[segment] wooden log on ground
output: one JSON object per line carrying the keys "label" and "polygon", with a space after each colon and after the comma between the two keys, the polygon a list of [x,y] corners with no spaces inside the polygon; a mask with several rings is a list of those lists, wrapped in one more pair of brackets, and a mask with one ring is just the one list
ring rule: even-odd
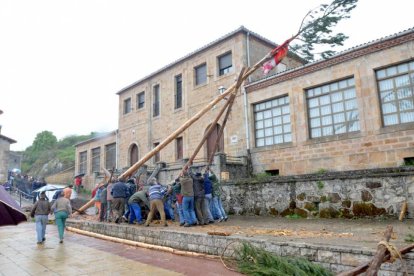
{"label": "wooden log on ground", "polygon": [[399,221],[403,221],[404,218],[406,214],[407,210],[407,201],[405,201],[402,206],[401,213],[400,211]]}
{"label": "wooden log on ground", "polygon": [[[387,248],[383,245],[379,244],[377,248],[376,254],[374,256],[372,260],[366,273],[367,276],[376,276],[378,272],[379,268],[383,262],[383,260],[387,252]],[[384,237],[386,242],[389,242],[390,239],[392,234],[393,228],[391,225],[388,225],[385,232],[384,233]]]}
{"label": "wooden log on ground", "polygon": [[74,215],[83,214],[86,210],[94,205],[95,201],[96,200],[92,199],[80,208],[74,213],[73,213]]}
{"label": "wooden log on ground", "polygon": [[218,256],[201,253],[186,251],[176,249],[169,247],[149,244],[118,238],[104,235],[75,228],[71,227],[67,227],[67,230],[80,234],[101,239],[128,245],[135,246],[148,249],[153,249],[171,253],[183,256],[200,257],[211,259],[219,259],[220,257]]}
{"label": "wooden log on ground", "polygon": [[[371,261],[363,264],[350,270],[339,273],[337,276],[355,276],[363,273],[367,270],[369,266]],[[412,244],[410,245],[405,247],[399,250],[400,254],[403,255],[410,252],[410,251],[414,249],[414,244]],[[388,252],[384,258],[384,262],[389,260],[391,256]]]}

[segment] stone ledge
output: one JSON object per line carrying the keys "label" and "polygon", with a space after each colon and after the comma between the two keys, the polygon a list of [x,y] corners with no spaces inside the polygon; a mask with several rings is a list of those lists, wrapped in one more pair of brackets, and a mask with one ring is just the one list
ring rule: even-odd
{"label": "stone ledge", "polygon": [[[249,242],[255,246],[263,248],[270,252],[280,256],[300,256],[325,267],[336,273],[348,270],[371,259],[376,251],[341,245],[336,246],[320,244],[310,244],[290,242],[282,242],[270,241],[265,239],[252,237],[245,237],[236,235],[230,236],[215,236],[202,233],[191,233],[174,229],[150,229],[141,227],[125,225],[119,225],[87,221],[81,221],[70,219],[66,221],[68,226],[83,230],[110,236],[158,245],[170,247],[177,249],[209,254],[216,255],[221,255],[228,245],[224,256],[231,256],[238,243],[229,244],[234,241]],[[400,262],[393,263],[384,263],[381,267],[379,275],[394,275],[398,273],[405,272]],[[408,271],[414,271],[414,253],[404,255],[405,263]]]}

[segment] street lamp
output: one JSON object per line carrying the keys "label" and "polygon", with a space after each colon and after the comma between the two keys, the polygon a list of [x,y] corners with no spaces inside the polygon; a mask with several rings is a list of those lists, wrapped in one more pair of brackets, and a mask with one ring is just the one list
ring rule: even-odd
{"label": "street lamp", "polygon": [[227,89],[223,86],[220,86],[218,89],[218,93],[219,91],[220,95],[224,93],[226,90]]}

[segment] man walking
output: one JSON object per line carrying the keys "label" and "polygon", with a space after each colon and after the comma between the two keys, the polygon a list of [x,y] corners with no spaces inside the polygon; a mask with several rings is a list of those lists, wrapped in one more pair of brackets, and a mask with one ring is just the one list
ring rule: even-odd
{"label": "man walking", "polygon": [[48,214],[50,213],[51,207],[49,201],[46,200],[46,195],[44,191],[40,193],[40,198],[34,205],[32,209],[30,214],[33,219],[33,217],[35,218],[36,226],[37,240],[37,244],[42,244],[45,240],[46,224],[47,226],[48,220]]}

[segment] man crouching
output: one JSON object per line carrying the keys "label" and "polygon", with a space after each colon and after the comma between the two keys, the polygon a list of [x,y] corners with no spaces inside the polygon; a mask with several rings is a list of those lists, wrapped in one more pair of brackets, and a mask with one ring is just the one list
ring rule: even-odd
{"label": "man crouching", "polygon": [[149,193],[150,207],[150,211],[147,218],[145,225],[145,226],[149,226],[150,222],[151,222],[154,215],[156,209],[159,213],[161,218],[161,224],[165,226],[167,226],[164,209],[164,205],[162,200],[165,194],[167,189],[163,186],[158,183],[156,178],[154,177],[149,180],[150,187],[148,193]]}

